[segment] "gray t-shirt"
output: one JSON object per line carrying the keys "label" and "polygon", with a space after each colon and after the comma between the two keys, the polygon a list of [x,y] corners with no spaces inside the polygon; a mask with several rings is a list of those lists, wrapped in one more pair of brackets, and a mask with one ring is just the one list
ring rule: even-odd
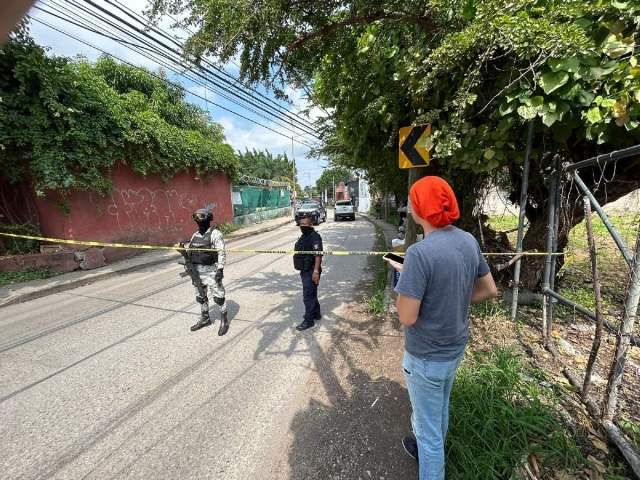
{"label": "gray t-shirt", "polygon": [[412,355],[422,359],[434,361],[446,361],[455,359],[464,349],[468,340],[468,321],[467,317],[472,293],[476,280],[491,272],[477,242],[469,233],[451,226],[431,233],[422,241],[408,248],[399,281],[395,290],[401,294],[421,301],[418,319],[414,326],[405,329],[405,349]]}

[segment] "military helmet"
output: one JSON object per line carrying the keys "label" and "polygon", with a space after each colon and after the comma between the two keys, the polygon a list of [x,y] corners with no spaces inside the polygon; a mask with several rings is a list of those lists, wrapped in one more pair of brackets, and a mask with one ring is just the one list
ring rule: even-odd
{"label": "military helmet", "polygon": [[197,222],[200,221],[207,221],[211,222],[213,220],[213,216],[211,212],[205,209],[197,209],[192,215],[192,219]]}

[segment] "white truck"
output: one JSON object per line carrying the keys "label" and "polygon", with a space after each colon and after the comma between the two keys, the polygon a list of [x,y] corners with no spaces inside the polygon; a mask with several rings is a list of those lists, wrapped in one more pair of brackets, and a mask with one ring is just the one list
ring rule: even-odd
{"label": "white truck", "polygon": [[335,203],[334,216],[334,221],[338,221],[343,218],[346,218],[351,220],[355,220],[355,209],[353,205],[350,200],[340,200]]}

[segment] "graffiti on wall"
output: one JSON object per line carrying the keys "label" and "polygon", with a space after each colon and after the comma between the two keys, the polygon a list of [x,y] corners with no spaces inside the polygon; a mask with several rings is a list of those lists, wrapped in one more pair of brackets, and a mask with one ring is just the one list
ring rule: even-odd
{"label": "graffiti on wall", "polygon": [[116,218],[121,232],[125,234],[131,234],[137,232],[166,232],[181,231],[186,223],[191,228],[190,218],[197,201],[195,195],[182,194],[176,190],[123,189],[114,191],[111,197],[113,202],[107,209],[108,213]]}

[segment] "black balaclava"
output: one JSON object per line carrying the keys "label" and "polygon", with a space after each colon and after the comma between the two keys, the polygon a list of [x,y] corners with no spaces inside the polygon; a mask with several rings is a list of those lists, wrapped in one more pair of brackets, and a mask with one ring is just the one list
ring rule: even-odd
{"label": "black balaclava", "polygon": [[209,229],[210,225],[210,221],[206,220],[201,220],[203,221],[196,221],[198,228],[200,234],[203,234]]}
{"label": "black balaclava", "polygon": [[300,226],[300,229],[303,235],[309,234],[310,233],[314,231],[314,228],[311,226]]}

